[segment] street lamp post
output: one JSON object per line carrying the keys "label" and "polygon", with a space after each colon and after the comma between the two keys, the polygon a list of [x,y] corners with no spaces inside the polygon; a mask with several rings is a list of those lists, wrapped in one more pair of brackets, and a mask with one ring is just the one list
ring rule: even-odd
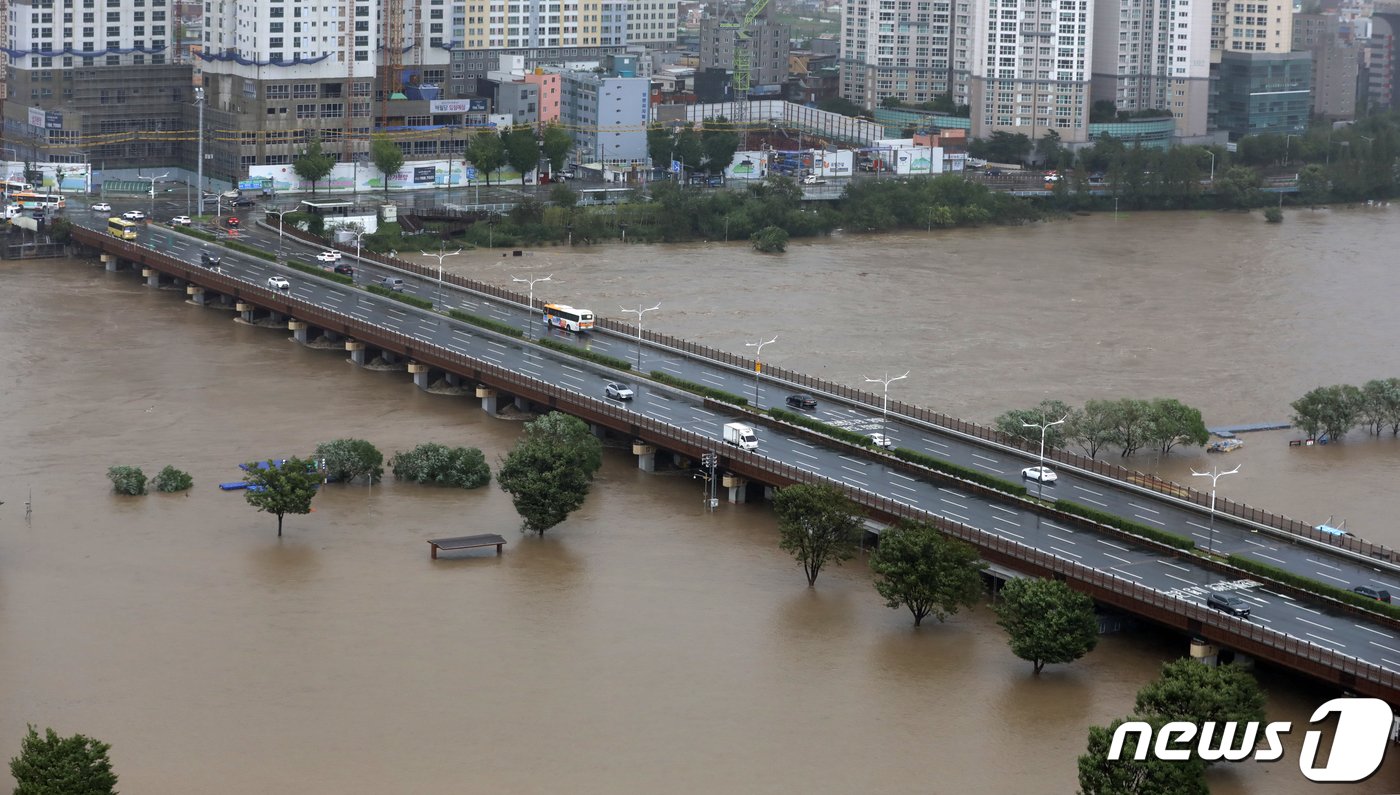
{"label": "street lamp post", "polygon": [[640,307],[636,309],[621,308],[621,311],[628,313],[635,313],[638,319],[637,328],[637,370],[641,372],[641,358],[643,341],[642,338],[643,333],[642,324],[643,315],[647,312],[654,311],[660,308],[660,303],[652,307],[644,309]]}
{"label": "street lamp post", "polygon": [[149,206],[148,221],[151,220],[154,213],[154,199],[155,193],[154,186],[157,181],[164,179],[168,177],[168,173],[153,177],[137,175],[137,179],[150,182],[149,194],[150,200]]}
{"label": "street lamp post", "polygon": [[1215,154],[1212,150],[1206,148],[1206,153],[1210,156],[1211,160],[1210,165],[1210,181],[1213,186],[1216,159]]}
{"label": "street lamp post", "polygon": [[529,278],[513,277],[512,282],[528,283],[529,321],[528,332],[530,336],[533,336],[533,321],[535,313],[535,308],[533,302],[533,291],[534,285],[538,282],[552,281],[552,273],[550,276]]}
{"label": "street lamp post", "polygon": [[1208,554],[1213,554],[1214,517],[1215,513],[1217,481],[1222,477],[1237,473],[1241,467],[1237,466],[1232,470],[1225,472],[1220,472],[1217,467],[1210,472],[1197,472],[1192,469],[1192,476],[1211,477],[1212,484],[1210,496],[1210,514],[1208,533]]}
{"label": "street lamp post", "polygon": [[886,430],[887,422],[888,392],[890,383],[907,378],[911,371],[907,371],[902,375],[893,377],[889,377],[887,372],[885,378],[865,378],[865,382],[882,383],[883,387],[882,415],[881,428],[880,434],[884,435]]}
{"label": "street lamp post", "polygon": [[[443,259],[449,256],[457,255],[461,253],[461,248],[451,253],[445,253],[445,243],[442,242],[440,252],[434,254],[426,252],[421,252],[424,256],[437,257],[439,266],[437,289],[435,301],[437,304],[441,304],[441,300],[443,273]],[[357,257],[358,255],[358,237],[357,239]]]}
{"label": "street lamp post", "polygon": [[776,334],[771,340],[759,342],[746,342],[745,347],[755,347],[754,368],[755,375],[754,382],[754,397],[753,402],[755,408],[759,408],[759,399],[758,394],[759,378],[761,370],[761,362],[760,360],[762,348],[767,345],[777,341]]}
{"label": "street lamp post", "polygon": [[278,217],[278,251],[279,259],[283,254],[283,217],[285,213],[285,210],[279,210],[277,211],[268,211],[271,212],[275,212]]}
{"label": "street lamp post", "polygon": [[363,229],[357,232],[353,232],[356,242],[356,256],[358,262],[361,256],[361,245],[363,236],[369,232]]}
{"label": "street lamp post", "polygon": [[198,211],[198,215],[203,216],[205,211],[203,175],[203,169],[204,155],[203,151],[204,139],[204,109],[205,93],[203,87],[196,87],[194,91],[195,99],[198,110],[197,166],[197,173]]}
{"label": "street lamp post", "polygon": [[1285,156],[1284,165],[1287,165],[1290,160],[1291,144],[1291,139],[1294,137],[1302,137],[1294,134],[1286,134],[1285,139]]}
{"label": "street lamp post", "polygon": [[1045,439],[1049,428],[1066,422],[1068,415],[1063,416],[1059,420],[1047,423],[1042,413],[1042,421],[1038,423],[1030,423],[1023,421],[1022,427],[1040,428],[1040,439],[1039,456],[1037,468],[1038,496],[1043,495],[1044,476],[1045,472],[1044,461]]}

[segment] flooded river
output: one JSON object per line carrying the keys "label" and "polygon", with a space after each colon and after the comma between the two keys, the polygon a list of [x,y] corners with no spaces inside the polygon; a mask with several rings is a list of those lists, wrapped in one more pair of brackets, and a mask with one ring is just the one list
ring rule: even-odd
{"label": "flooded river", "polygon": [[[639,473],[627,451],[611,450],[585,508],[541,539],[520,535],[508,497],[495,488],[463,493],[401,485],[330,487],[277,538],[275,520],[216,488],[246,459],[308,452],[319,440],[362,436],[389,454],[428,440],[481,447],[493,463],[513,444],[519,424],[486,417],[471,400],[421,394],[402,373],[363,372],[336,353],[303,349],[282,332],[250,327],[85,263],[0,264],[0,383],[6,406],[0,426],[0,758],[15,755],[26,722],[110,741],[122,793],[597,793],[1073,792],[1087,728],[1130,713],[1134,692],[1186,643],[1145,634],[1109,636],[1086,660],[1036,676],[1012,655],[986,607],[914,631],[907,613],[883,608],[861,560],[824,572],[814,591],[777,545],[773,516],[760,504],[703,511],[700,485],[683,476]],[[619,305],[664,304],[646,325],[731,349],[778,334],[765,358],[842,381],[910,368],[898,397],[980,419],[1041,399],[1171,395],[1204,409],[1210,424],[1285,419],[1289,400],[1316,384],[1400,375],[1388,255],[1400,241],[1380,212],[1292,213],[1282,228],[1235,216],[1162,215],[1086,218],[1035,227],[799,242],[784,257],[761,257],[738,245],[548,249],[515,259],[476,251],[449,266],[494,281],[553,272],[551,297],[613,315]],[[1346,517],[1365,536],[1400,544],[1387,519],[1400,441],[1354,438],[1334,447],[1290,450],[1276,434],[1248,437],[1229,495],[1305,518]],[[1282,763],[1233,765],[1210,773],[1213,793],[1373,793],[1400,789],[1395,751],[1375,780],[1355,787],[1312,785],[1297,772],[1297,737]],[[188,495],[115,498],[103,475],[111,464],[141,465],[151,475],[168,463],[190,471],[197,485]],[[1330,693],[1265,670],[1270,719],[1300,722]],[[426,537],[502,531],[506,552],[429,561]],[[1190,457],[1174,454],[1163,469],[1184,469]]]}

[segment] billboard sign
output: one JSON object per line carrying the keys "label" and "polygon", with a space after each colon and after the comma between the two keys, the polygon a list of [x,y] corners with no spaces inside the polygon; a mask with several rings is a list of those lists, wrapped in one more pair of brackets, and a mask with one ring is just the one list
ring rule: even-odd
{"label": "billboard sign", "polygon": [[434,183],[436,175],[436,166],[416,166],[413,170],[413,180],[415,184],[428,183]]}
{"label": "billboard sign", "polygon": [[45,114],[45,122],[44,126],[48,129],[63,129],[63,114],[59,111],[47,111]]}
{"label": "billboard sign", "polygon": [[46,115],[42,108],[28,107],[28,122],[30,126],[44,128],[46,123]]}

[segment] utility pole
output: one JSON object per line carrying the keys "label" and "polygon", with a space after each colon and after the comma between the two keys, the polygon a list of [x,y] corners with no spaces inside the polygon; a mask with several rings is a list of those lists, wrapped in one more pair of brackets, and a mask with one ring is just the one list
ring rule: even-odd
{"label": "utility pole", "polygon": [[204,115],[205,93],[203,87],[196,87],[194,90],[198,112],[197,166],[197,183],[199,216],[203,216],[205,211],[203,180],[204,147]]}

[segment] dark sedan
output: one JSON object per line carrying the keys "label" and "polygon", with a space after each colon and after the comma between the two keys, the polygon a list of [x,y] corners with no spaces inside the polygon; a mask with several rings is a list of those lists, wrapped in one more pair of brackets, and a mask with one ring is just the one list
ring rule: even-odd
{"label": "dark sedan", "polygon": [[817,406],[817,401],[812,396],[805,394],[789,395],[786,399],[787,406],[803,409],[815,409]]}

